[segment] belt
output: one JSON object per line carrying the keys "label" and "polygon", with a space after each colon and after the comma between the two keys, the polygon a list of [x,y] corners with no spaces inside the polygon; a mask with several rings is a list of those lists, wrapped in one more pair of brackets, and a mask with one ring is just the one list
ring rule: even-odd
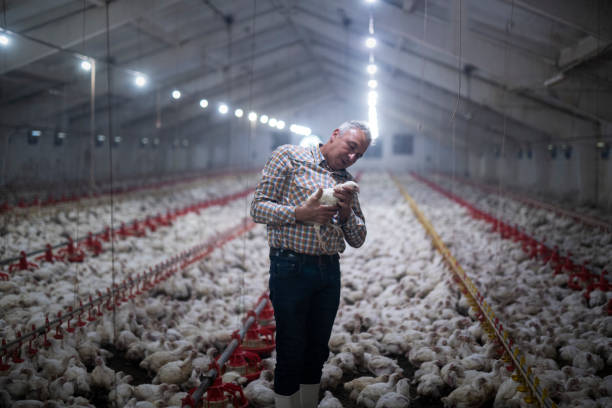
{"label": "belt", "polygon": [[339,254],[325,255],[314,255],[298,253],[294,251],[286,249],[280,248],[270,248],[270,256],[284,257],[289,258],[295,258],[295,259],[305,263],[320,264],[331,264],[338,261],[339,257]]}

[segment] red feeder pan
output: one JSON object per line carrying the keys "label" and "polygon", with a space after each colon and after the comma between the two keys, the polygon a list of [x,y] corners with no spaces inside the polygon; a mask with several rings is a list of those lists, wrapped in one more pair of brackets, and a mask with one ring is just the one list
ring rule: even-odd
{"label": "red feeder pan", "polygon": [[244,350],[254,352],[263,357],[267,356],[275,349],[274,332],[267,328],[260,328],[256,322],[254,322],[247,332],[243,341],[242,347]]}
{"label": "red feeder pan", "polygon": [[229,371],[233,371],[237,372],[244,377],[246,377],[249,382],[258,379],[263,369],[261,362],[261,357],[256,353],[244,350],[239,346],[233,353],[226,365],[226,369]]}
{"label": "red feeder pan", "polygon": [[23,251],[20,252],[20,257],[19,262],[16,263],[9,266],[9,272],[11,272],[16,269],[19,270],[27,270],[31,268],[38,268],[38,265],[27,260],[27,254]]}
{"label": "red feeder pan", "polygon": [[66,257],[69,262],[78,263],[83,262],[85,255],[83,251],[75,246],[73,241],[71,237],[68,237],[68,243],[66,247],[59,250],[58,253],[59,254]]}
{"label": "red feeder pan", "polygon": [[34,258],[37,260],[42,260],[46,262],[53,263],[57,260],[59,261],[63,260],[61,256],[57,256],[53,254],[51,245],[50,244],[46,244],[46,249],[44,255]]}
{"label": "red feeder pan", "polygon": [[244,408],[248,407],[248,401],[244,395],[242,388],[238,385],[230,383],[222,383],[221,377],[217,376],[214,382],[207,390],[203,403],[203,408],[226,408],[228,404],[236,408]]}

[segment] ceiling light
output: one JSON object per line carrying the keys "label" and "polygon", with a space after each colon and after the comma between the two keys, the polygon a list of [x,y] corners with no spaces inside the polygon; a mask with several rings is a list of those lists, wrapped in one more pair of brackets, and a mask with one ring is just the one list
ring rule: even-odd
{"label": "ceiling light", "polygon": [[376,73],[377,71],[377,66],[374,64],[368,64],[367,68],[367,72],[372,75]]}
{"label": "ceiling light", "polygon": [[199,104],[203,109],[207,108],[208,104],[208,101],[205,99],[201,99],[199,103]]}
{"label": "ceiling light", "polygon": [[3,46],[8,46],[10,42],[9,37],[3,34],[0,34],[0,45]]}
{"label": "ceiling light", "polygon": [[270,118],[268,122],[269,126],[272,127],[276,127],[277,125],[277,119],[275,118]]}
{"label": "ceiling light", "polygon": [[221,103],[218,108],[218,110],[221,114],[225,114],[227,113],[229,109],[227,105],[223,103]]}
{"label": "ceiling light", "polygon": [[176,100],[180,99],[181,95],[181,92],[178,90],[173,90],[171,96],[172,94],[172,98]]}
{"label": "ceiling light", "polygon": [[290,127],[290,131],[299,135],[308,136],[311,134],[311,129],[305,126],[294,124],[293,123]]}
{"label": "ceiling light", "polygon": [[281,120],[280,120],[278,121],[277,122],[277,126],[276,124],[277,129],[282,130],[285,128],[285,122]]}
{"label": "ceiling light", "polygon": [[91,70],[92,66],[91,62],[85,60],[81,62],[80,66],[82,70],[87,71],[87,72]]}
{"label": "ceiling light", "polygon": [[32,144],[37,144],[39,140],[42,135],[42,131],[37,129],[33,129],[28,132],[28,143],[34,145]]}
{"label": "ceiling light", "polygon": [[98,147],[100,147],[104,145],[105,139],[105,135],[101,134],[96,135],[95,144]]}
{"label": "ceiling light", "polygon": [[135,79],[135,84],[139,87],[143,87],[145,86],[147,82],[147,78],[143,75],[142,74],[138,74]]}
{"label": "ceiling light", "polygon": [[368,93],[368,105],[371,106],[375,106],[377,103],[378,97],[378,93],[375,91],[371,91],[369,92]]}
{"label": "ceiling light", "polygon": [[550,87],[557,84],[565,79],[565,76],[563,72],[560,72],[555,75],[545,80],[543,84],[546,87]]}
{"label": "ceiling light", "polygon": [[372,4],[375,3],[376,0],[366,0],[366,3]]}
{"label": "ceiling light", "polygon": [[375,38],[373,37],[368,37],[365,42],[366,47],[371,49],[375,47],[377,42]]}
{"label": "ceiling light", "polygon": [[238,108],[239,109],[236,109],[234,113],[236,117],[241,118],[243,116],[244,112],[242,109]]}
{"label": "ceiling light", "polygon": [[260,121],[262,124],[266,124],[267,123],[269,118],[268,116],[264,114],[260,117]]}
{"label": "ceiling light", "polygon": [[249,113],[248,118],[251,122],[252,122],[256,121],[258,116],[257,116],[256,112],[253,112],[253,111]]}
{"label": "ceiling light", "polygon": [[373,79],[372,79],[368,81],[368,87],[372,89],[378,88],[377,87],[378,85],[377,80]]}
{"label": "ceiling light", "polygon": [[66,132],[58,131],[55,135],[55,141],[54,139],[55,145],[61,145],[66,138],[67,136]]}

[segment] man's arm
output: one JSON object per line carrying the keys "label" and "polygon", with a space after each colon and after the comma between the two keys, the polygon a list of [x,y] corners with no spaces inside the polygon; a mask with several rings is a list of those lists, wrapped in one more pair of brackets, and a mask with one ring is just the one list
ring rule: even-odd
{"label": "man's arm", "polygon": [[344,220],[340,219],[341,226],[346,242],[351,246],[357,248],[364,244],[367,233],[364,216],[360,208],[357,196],[355,195],[352,200],[351,210],[349,216]]}
{"label": "man's arm", "polygon": [[342,189],[344,190],[334,191],[334,196],[338,199],[339,215],[338,221],[342,228],[345,239],[350,246],[359,247],[364,243],[367,232],[364,217],[361,211],[357,196],[349,191]]}
{"label": "man's arm", "polygon": [[282,205],[282,194],[293,168],[289,156],[288,145],[278,147],[275,151],[274,151],[262,171],[262,177],[255,190],[253,201],[251,203],[250,214],[255,223],[259,223],[273,225],[292,224],[296,222],[294,206]]}

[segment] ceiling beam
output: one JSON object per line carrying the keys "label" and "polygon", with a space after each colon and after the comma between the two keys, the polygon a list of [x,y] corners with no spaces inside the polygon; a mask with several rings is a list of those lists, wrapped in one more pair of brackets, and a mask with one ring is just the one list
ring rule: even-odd
{"label": "ceiling beam", "polygon": [[176,33],[171,33],[167,31],[161,26],[156,23],[145,17],[143,17],[132,21],[129,23],[137,29],[142,31],[153,38],[162,42],[171,47],[180,47],[180,39]]}
{"label": "ceiling beam", "polygon": [[[383,93],[387,91],[400,92],[406,97],[410,97],[418,104],[425,104],[433,108],[442,109],[449,117],[455,109],[458,95],[431,84],[423,83],[417,78],[404,73],[393,76],[381,76],[378,82],[383,88]],[[504,120],[506,124],[506,130],[504,134],[511,138],[520,139],[545,140],[550,139],[549,135],[529,127],[518,121],[506,117],[487,107],[475,103],[467,98],[461,97],[457,116],[468,118],[479,126],[486,126],[488,131],[502,135],[497,128]],[[359,59],[352,58],[352,54],[347,61],[335,59],[333,50],[324,46],[316,46],[315,51],[324,58],[326,63],[335,65],[349,74],[359,75]],[[472,78],[466,77],[467,86]],[[362,86],[366,83],[364,79]]]}
{"label": "ceiling beam", "polygon": [[507,3],[547,18],[551,20],[582,31],[585,33],[595,37],[599,37],[603,40],[612,40],[612,26],[609,21],[612,21],[612,2],[605,0],[589,0],[571,1],[549,0],[500,0]]}
{"label": "ceiling beam", "polygon": [[[533,78],[544,78],[553,71],[553,61],[541,59],[532,54],[527,54],[509,44],[505,47],[500,47],[500,44],[469,29],[467,4],[463,3],[460,25],[458,8],[459,2],[451,2],[453,17],[450,24],[431,17],[427,18],[427,32],[423,33],[424,15],[398,12],[398,8],[381,1],[374,8],[374,13],[377,32],[388,32],[404,38],[439,57],[443,56],[441,62],[456,66],[459,56],[459,48],[458,39],[462,38],[461,61],[462,65],[469,64],[477,68],[479,75],[511,87],[526,87],[541,83]],[[325,5],[329,8],[340,7],[356,21],[360,15],[367,15],[364,11],[351,0],[325,0]],[[300,6],[301,10],[316,15],[319,19],[332,20],[328,9],[323,16],[320,8],[325,6],[320,3],[306,2]],[[351,31],[354,36],[364,36],[365,32],[354,26]],[[461,37],[458,33],[461,28]]]}
{"label": "ceiling beam", "polygon": [[591,36],[587,36],[579,41],[575,45],[567,47],[561,50],[558,61],[558,66],[561,71],[566,71],[578,66],[585,62],[590,60],[599,55],[600,52],[612,45],[612,40],[610,41],[602,42],[596,38]]}
{"label": "ceiling beam", "polygon": [[[28,37],[42,40],[46,43],[53,44],[55,48],[25,39],[21,37],[18,44],[7,51],[8,56],[7,63],[0,66],[0,74],[19,68],[56,53],[61,49],[68,49],[81,43],[86,40],[106,32],[106,8],[88,8],[84,13],[72,14],[60,20],[54,22],[52,26],[47,25],[27,32]],[[136,18],[147,15],[154,10],[170,6],[180,0],[118,0],[109,4],[109,29],[112,30],[129,22]],[[85,32],[83,32],[83,21],[85,21]]]}
{"label": "ceiling beam", "polygon": [[[595,123],[591,120],[585,120],[581,113],[565,112],[552,106],[548,102],[540,100],[536,95],[522,95],[487,79],[472,75],[469,94],[464,80],[459,88],[460,75],[464,75],[456,67],[429,60],[424,63],[420,56],[398,50],[380,41],[376,49],[376,59],[388,66],[392,66],[414,77],[422,77],[425,82],[454,93],[460,92],[462,97],[469,99],[481,105],[489,106],[499,113],[523,123],[544,133],[558,134],[560,138],[569,138],[579,134],[593,134],[595,130]],[[316,34],[332,40],[339,38],[344,38],[342,29],[337,26],[307,13],[301,12],[293,16],[295,22],[305,27],[316,27]],[[352,36],[345,45],[353,49],[356,55],[363,55],[364,66],[367,59],[367,54],[359,37]]]}
{"label": "ceiling beam", "polygon": [[[68,85],[64,92],[71,97],[65,106],[55,103],[56,97],[44,94],[34,100],[30,98],[11,105],[2,110],[2,116],[6,116],[11,124],[32,120],[30,113],[34,104],[41,104],[37,120],[43,121],[45,117],[52,118],[64,111],[69,111],[87,104],[90,97],[89,86],[82,81]],[[176,62],[169,58],[164,59],[157,55],[148,58],[143,58],[141,62],[143,66],[156,67],[149,70],[154,72],[150,79],[150,89],[144,91],[135,89],[132,82],[133,76],[125,74],[121,71],[113,73],[113,93],[122,96],[135,99],[155,90],[157,85],[155,81],[156,75],[172,72],[176,69]],[[279,30],[267,32],[257,40],[258,48],[255,49],[255,64],[266,58],[277,60],[281,57],[286,47],[294,45],[294,41],[286,31],[280,30],[285,35],[279,35]],[[96,89],[96,96],[102,101],[106,91],[107,72],[104,68],[96,71],[96,80],[98,85]],[[248,54],[235,52],[233,61],[228,65],[230,69],[241,70],[243,64],[252,62],[250,52]],[[193,72],[191,77],[201,77],[212,74],[223,77],[223,69],[211,72],[203,70]],[[183,84],[173,81],[171,76],[167,82],[169,86],[180,86]],[[205,61],[205,54],[194,60],[201,63]],[[187,88],[182,89],[188,93]]]}
{"label": "ceiling beam", "polygon": [[[281,13],[300,39],[306,51],[311,57],[319,66],[321,73],[322,79],[326,81],[322,68],[321,64],[316,54],[312,51],[311,40],[308,34],[308,32],[294,22],[291,15],[294,5],[288,0],[279,0],[282,5],[282,11]],[[276,4],[276,0],[272,0],[273,4]]]}

